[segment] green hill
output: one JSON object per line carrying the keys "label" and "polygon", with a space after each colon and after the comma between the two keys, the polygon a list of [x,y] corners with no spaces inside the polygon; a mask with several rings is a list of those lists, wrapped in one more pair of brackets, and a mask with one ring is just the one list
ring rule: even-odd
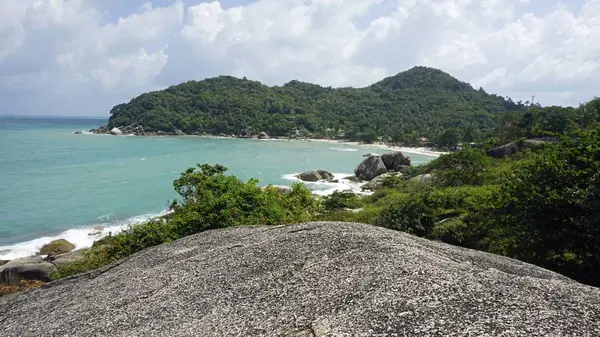
{"label": "green hill", "polygon": [[525,106],[485,92],[481,89],[475,90],[467,83],[459,81],[441,70],[424,67],[416,67],[363,88],[331,88],[293,80],[281,86],[270,87],[255,81],[226,76],[186,82],[163,90],[143,94],[133,99],[129,103],[116,105],[111,111],[108,128],[141,125],[145,131],[160,131],[171,132],[177,129],[186,133],[235,134],[266,132],[273,136],[285,136],[297,131],[305,135],[335,137],[368,141],[381,136],[394,141],[410,143],[422,136],[437,137],[444,129],[453,128],[470,131],[461,134],[484,131],[494,126],[499,114],[512,110],[525,111]]}

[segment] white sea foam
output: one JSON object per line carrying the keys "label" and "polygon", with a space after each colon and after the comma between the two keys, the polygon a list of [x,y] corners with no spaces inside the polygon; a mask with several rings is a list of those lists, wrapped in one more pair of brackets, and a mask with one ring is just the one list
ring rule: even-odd
{"label": "white sea foam", "polygon": [[[115,234],[124,230],[133,225],[147,221],[152,218],[168,214],[169,212],[165,211],[157,214],[146,214],[129,218],[121,221],[109,222],[101,222],[88,225],[84,227],[71,229],[65,231],[55,236],[48,236],[42,237],[28,241],[5,246],[0,246],[0,260],[9,260],[34,255],[46,244],[54,240],[60,239],[64,239],[72,243],[75,247],[75,249],[79,249],[91,247],[94,242],[106,236],[110,233]],[[111,214],[107,214],[98,218],[102,220],[110,218]]]}
{"label": "white sea foam", "polygon": [[308,182],[302,181],[295,176],[300,173],[284,174],[282,178],[290,181],[301,182],[314,194],[324,196],[329,195],[336,191],[350,191],[357,194],[362,194],[366,195],[371,193],[369,192],[363,192],[361,189],[362,183],[356,182],[343,178],[354,175],[350,173],[331,173],[334,175],[334,179],[339,182],[331,182],[323,180],[315,182]]}
{"label": "white sea foam", "polygon": [[335,151],[348,152],[356,152],[359,150],[357,149],[352,148],[336,147],[332,147],[328,149]]}

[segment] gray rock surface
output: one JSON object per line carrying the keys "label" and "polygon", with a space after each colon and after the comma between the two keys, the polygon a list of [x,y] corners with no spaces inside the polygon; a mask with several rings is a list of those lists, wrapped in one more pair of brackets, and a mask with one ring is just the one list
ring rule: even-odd
{"label": "gray rock surface", "polygon": [[312,182],[318,181],[321,180],[331,180],[335,177],[334,176],[333,174],[327,171],[323,170],[319,170],[315,171],[307,171],[297,175],[296,177],[303,181]]}
{"label": "gray rock surface", "polygon": [[486,152],[487,155],[496,158],[501,158],[507,156],[513,155],[524,150],[524,149],[533,148],[545,144],[545,141],[533,140],[524,140],[520,141],[515,141],[495,148],[491,149]]}
{"label": "gray rock surface", "polygon": [[384,174],[383,174],[376,177],[367,183],[361,186],[361,190],[365,191],[366,190],[374,191],[375,190],[380,187],[385,179],[389,177],[396,176],[402,176],[402,173],[398,172],[389,172]]}
{"label": "gray rock surface", "polygon": [[110,130],[110,134],[115,135],[122,135],[123,133],[119,128],[115,127],[114,128]]}
{"label": "gray rock surface", "polygon": [[434,177],[430,174],[422,174],[411,178],[410,180],[413,181],[415,181],[423,183],[431,182],[433,178]]}
{"label": "gray rock surface", "polygon": [[291,193],[292,192],[292,188],[291,186],[279,185],[265,185],[267,186],[263,186],[260,188],[264,190],[269,187],[274,188],[280,193],[286,195]]}
{"label": "gray rock surface", "polygon": [[397,151],[398,152],[391,152],[385,153],[381,156],[382,160],[388,171],[397,171],[401,170],[405,166],[411,166],[411,159],[408,157],[403,155],[401,152]]}
{"label": "gray rock surface", "polygon": [[258,134],[258,138],[261,139],[268,139],[270,138],[268,134],[265,132],[261,132]]}
{"label": "gray rock surface", "polygon": [[140,252],[126,259],[97,271],[53,283],[32,291],[0,298],[0,335],[4,337],[26,336],[389,336],[600,336],[600,289],[583,285],[552,272],[511,259],[434,242],[382,228],[367,225],[343,223],[309,223],[298,225],[271,227],[243,227],[212,230]]}
{"label": "gray rock surface", "polygon": [[[16,285],[21,279],[28,280],[35,280],[50,281],[50,273],[57,269],[53,264],[43,260],[42,256],[32,256],[30,257],[21,258],[13,260],[5,264],[0,267],[0,284]],[[0,309],[0,324],[2,321],[2,309]]]}
{"label": "gray rock surface", "polygon": [[383,161],[380,156],[371,156],[364,159],[354,170],[355,176],[362,180],[370,181],[377,176],[383,174],[387,173],[387,169]]}
{"label": "gray rock surface", "polygon": [[84,254],[85,250],[77,250],[70,252],[61,254],[53,256],[50,256],[49,259],[51,263],[58,267],[67,265],[76,262],[80,261],[84,259]]}
{"label": "gray rock surface", "polygon": [[42,246],[38,254],[39,255],[56,255],[66,253],[71,251],[76,247],[71,243],[64,239],[58,239],[52,241],[49,243]]}

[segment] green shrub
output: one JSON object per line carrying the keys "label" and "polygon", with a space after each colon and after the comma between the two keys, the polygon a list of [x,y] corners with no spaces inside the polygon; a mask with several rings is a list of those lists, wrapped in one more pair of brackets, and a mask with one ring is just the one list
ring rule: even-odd
{"label": "green shrub", "polygon": [[416,194],[412,196],[407,196],[390,204],[382,210],[380,214],[375,217],[374,222],[375,225],[388,228],[402,231],[422,237],[428,236],[436,221],[433,209],[426,205],[422,198]]}
{"label": "green shrub", "polygon": [[330,195],[325,197],[323,201],[323,205],[326,211],[331,211],[343,209],[355,209],[360,208],[362,204],[361,200],[359,196],[350,191],[335,191]]}
{"label": "green shrub", "polygon": [[532,154],[530,158],[519,163],[512,176],[503,186],[501,195],[503,204],[499,221],[504,232],[513,236],[514,247],[507,247],[507,253],[511,256],[555,270],[589,284],[600,285],[600,215],[600,128],[589,131],[575,133]]}
{"label": "green shrub", "polygon": [[491,166],[492,159],[486,155],[482,149],[467,148],[460,151],[441,156],[429,165],[434,168],[434,176],[436,181],[443,186],[456,186],[468,184],[479,184],[483,183],[482,174],[485,170]]}
{"label": "green shrub", "polygon": [[220,165],[211,166],[207,164],[188,169],[182,173],[180,178],[174,181],[174,187],[180,198],[171,203],[172,213],[166,219],[155,219],[142,224],[132,226],[128,229],[115,235],[110,235],[97,241],[86,254],[84,260],[60,268],[52,277],[60,278],[97,268],[149,247],[173,241],[182,237],[210,229],[233,226],[254,225],[275,225],[287,223],[310,221],[319,209],[319,204],[303,184],[294,184],[290,193],[283,194],[273,187],[262,189],[256,186],[257,181],[253,179],[243,182],[235,177],[225,175],[226,168]]}

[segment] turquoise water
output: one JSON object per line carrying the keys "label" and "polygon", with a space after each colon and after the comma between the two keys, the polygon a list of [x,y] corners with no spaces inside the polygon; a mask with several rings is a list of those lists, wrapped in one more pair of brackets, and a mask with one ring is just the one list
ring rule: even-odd
{"label": "turquoise water", "polygon": [[[99,135],[75,135],[72,131],[89,129],[105,123],[103,119],[0,117],[0,260],[31,254],[43,244],[56,237],[64,237],[80,247],[88,245],[100,236],[129,224],[142,221],[163,211],[175,195],[171,183],[185,169],[198,163],[219,163],[229,168],[228,172],[242,179],[257,178],[260,185],[272,184],[289,185],[293,182],[292,174],[307,170],[324,169],[336,173],[351,173],[366,152],[383,152],[362,147],[311,141],[228,139],[196,137],[138,137]],[[307,186],[317,193],[326,194],[336,189],[358,189],[356,185],[343,181],[338,184],[313,183]],[[426,162],[432,158],[410,154],[414,164]],[[105,227],[92,229],[95,225]]]}

